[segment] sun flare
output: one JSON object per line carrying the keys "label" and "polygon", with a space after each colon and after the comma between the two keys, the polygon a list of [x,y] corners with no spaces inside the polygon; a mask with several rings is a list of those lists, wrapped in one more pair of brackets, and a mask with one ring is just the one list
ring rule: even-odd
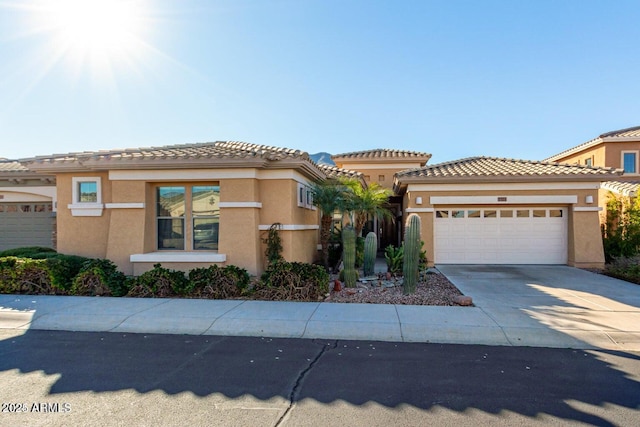
{"label": "sun flare", "polygon": [[49,50],[51,61],[56,63],[64,62],[71,68],[76,76],[88,71],[94,77],[109,75],[113,78],[113,73],[120,67],[137,67],[140,63],[140,58],[149,53],[150,44],[144,40],[148,37],[149,12],[144,0],[36,0],[31,10],[31,34],[46,36],[44,45]]}
{"label": "sun flare", "polygon": [[61,0],[53,3],[50,17],[52,26],[58,37],[61,44],[71,52],[82,55],[109,54],[116,54],[131,47],[135,43],[136,35],[140,22],[139,12],[136,8],[136,3],[131,1],[103,0]]}

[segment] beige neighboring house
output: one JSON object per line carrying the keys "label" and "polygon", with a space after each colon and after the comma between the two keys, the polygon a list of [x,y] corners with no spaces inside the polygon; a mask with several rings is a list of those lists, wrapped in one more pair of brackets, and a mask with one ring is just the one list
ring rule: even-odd
{"label": "beige neighboring house", "polygon": [[403,197],[403,210],[406,214],[417,213],[422,221],[422,234],[429,264],[566,264],[578,267],[602,267],[605,263],[598,219],[599,208],[596,202],[601,181],[616,180],[623,173],[616,169],[486,157],[473,157],[396,173],[394,191]]}
{"label": "beige neighboring house", "polygon": [[605,133],[591,140],[549,157],[545,161],[583,165],[587,166],[617,168],[624,171],[623,175],[612,181],[603,181],[598,197],[598,205],[603,209],[601,215],[601,222],[605,221],[605,212],[606,204],[610,194],[634,198],[640,189],[640,126],[628,128]]}
{"label": "beige neighboring house", "polygon": [[317,209],[313,206],[308,183],[334,176],[361,177],[358,173],[331,167],[321,167],[312,162],[307,153],[295,150],[236,142],[216,142],[199,144],[53,155],[21,160],[32,171],[55,176],[57,181],[58,213],[58,251],[65,253],[113,260],[124,273],[138,275],[159,263],[166,267],[185,270],[215,264],[230,264],[245,268],[253,275],[261,273],[265,267],[263,239],[272,223],[280,223],[284,249],[283,256],[289,261],[312,262],[317,258],[319,218]]}
{"label": "beige neighboring house", "polygon": [[19,247],[32,246],[55,247],[55,223],[56,197],[55,178],[51,176],[38,174],[29,170],[18,162],[0,158],[0,251]]}
{"label": "beige neighboring house", "polygon": [[[429,153],[405,150],[385,149],[371,149],[373,150],[356,151],[333,155],[331,157],[337,167],[360,172],[366,184],[376,183],[385,188],[393,190],[394,175],[398,172],[425,166],[431,157]],[[396,195],[390,198],[387,207],[391,211],[393,218],[379,220],[374,218],[367,224],[366,229],[375,230],[378,237],[378,247],[383,249],[390,245],[399,246],[402,240],[402,225],[403,221],[402,198]]]}

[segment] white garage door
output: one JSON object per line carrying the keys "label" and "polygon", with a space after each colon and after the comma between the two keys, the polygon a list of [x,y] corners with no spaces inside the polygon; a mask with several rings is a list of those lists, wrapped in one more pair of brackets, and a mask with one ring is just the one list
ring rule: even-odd
{"label": "white garage door", "polygon": [[52,247],[52,232],[53,228],[52,211],[52,204],[49,202],[38,202],[36,203],[0,203],[0,250],[12,249],[13,248],[31,246],[37,246]]}
{"label": "white garage door", "polygon": [[567,209],[554,207],[530,207],[504,208],[487,207],[483,208],[463,208],[435,209],[435,263],[444,264],[567,264]]}

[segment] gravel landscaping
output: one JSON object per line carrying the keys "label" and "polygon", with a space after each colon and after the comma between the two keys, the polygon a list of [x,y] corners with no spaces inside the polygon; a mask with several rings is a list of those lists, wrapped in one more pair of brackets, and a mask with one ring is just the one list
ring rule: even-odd
{"label": "gravel landscaping", "polygon": [[378,279],[369,280],[365,283],[358,282],[356,288],[342,288],[339,292],[332,291],[324,302],[351,303],[387,304],[414,305],[453,306],[461,305],[454,301],[463,294],[443,275],[436,271],[432,273],[423,275],[422,279],[417,285],[416,292],[409,295],[403,294],[402,278],[387,280],[381,275]]}

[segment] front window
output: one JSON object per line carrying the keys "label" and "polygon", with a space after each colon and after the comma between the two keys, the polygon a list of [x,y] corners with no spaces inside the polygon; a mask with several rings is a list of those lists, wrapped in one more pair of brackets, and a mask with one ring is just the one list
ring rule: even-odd
{"label": "front window", "polygon": [[196,186],[166,186],[158,187],[156,191],[157,242],[158,250],[218,250],[219,220],[219,207],[220,191],[218,185],[198,185]]}
{"label": "front window", "polygon": [[634,174],[637,173],[637,152],[623,152],[623,168],[625,173],[630,173]]}
{"label": "front window", "polygon": [[185,250],[185,187],[157,187],[157,229],[158,240],[157,244],[159,250]]}
{"label": "front window", "polygon": [[192,210],[193,232],[193,250],[218,250],[219,216],[219,186],[195,186],[191,188],[192,192]]}

